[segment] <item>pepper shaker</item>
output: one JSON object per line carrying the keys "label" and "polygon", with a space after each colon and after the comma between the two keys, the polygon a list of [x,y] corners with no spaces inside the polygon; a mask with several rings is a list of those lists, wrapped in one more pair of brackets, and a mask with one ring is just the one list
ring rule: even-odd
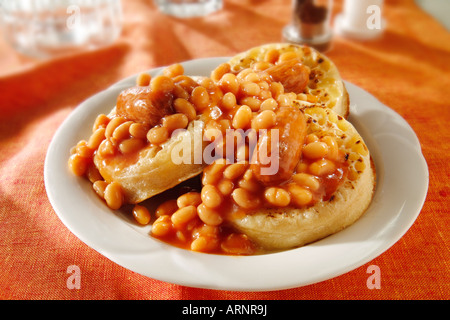
{"label": "pepper shaker", "polygon": [[332,0],[292,0],[292,22],[283,29],[283,37],[285,41],[302,44],[305,44],[315,48],[320,51],[326,51],[330,45],[332,37],[332,31],[330,25],[330,19],[333,2]]}

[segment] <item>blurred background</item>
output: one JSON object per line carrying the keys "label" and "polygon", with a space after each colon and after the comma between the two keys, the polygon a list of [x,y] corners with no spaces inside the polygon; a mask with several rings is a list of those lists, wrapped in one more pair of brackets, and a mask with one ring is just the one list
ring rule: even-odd
{"label": "blurred background", "polygon": [[[408,16],[409,7],[404,5],[413,3],[448,30],[450,29],[450,0],[412,0],[408,1],[388,0],[310,0],[245,0],[241,1],[227,0],[199,0],[197,4],[192,0],[16,0],[0,0],[0,58],[2,62],[0,74],[7,74],[27,65],[85,50],[94,50],[116,45],[116,50],[132,50],[135,56],[133,60],[144,68],[199,57],[219,55],[231,55],[264,42],[275,42],[285,40],[315,45],[313,41],[301,37],[300,32],[318,32],[315,38],[328,32],[329,45],[339,35],[354,40],[354,30],[342,32],[342,24],[346,25],[347,29],[364,28],[364,23],[374,11],[369,13],[364,10],[371,5],[379,6],[383,21],[383,30],[379,30],[379,34],[384,32],[385,22],[390,34],[400,31],[398,24],[408,24],[410,29],[415,29],[414,16]],[[319,14],[317,10],[300,12],[299,7],[312,2],[317,8],[328,8],[327,21],[308,23]],[[316,28],[323,23],[329,30],[323,32]],[[327,45],[319,49],[330,50]],[[432,32],[431,28],[420,32]],[[191,41],[196,41],[196,45],[192,45]],[[303,21],[298,21],[301,14]],[[312,24],[316,29],[309,29]],[[286,31],[289,26],[293,30]]]}

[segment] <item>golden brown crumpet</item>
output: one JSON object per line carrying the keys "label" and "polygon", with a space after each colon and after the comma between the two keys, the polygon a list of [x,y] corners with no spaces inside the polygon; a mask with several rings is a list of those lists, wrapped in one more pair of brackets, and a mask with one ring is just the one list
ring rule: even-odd
{"label": "golden brown crumpet", "polygon": [[[317,137],[333,137],[337,144],[338,149],[345,157],[347,172],[345,177],[333,193],[316,202],[313,206],[298,208],[290,206],[279,208],[274,207],[258,209],[232,221],[233,225],[252,240],[267,250],[281,250],[301,246],[321,239],[337,232],[349,226],[359,219],[369,206],[373,196],[375,185],[375,169],[370,156],[369,150],[353,125],[331,110],[321,107],[313,107],[304,109],[308,124],[307,135],[313,135]],[[315,188],[314,180],[305,180],[305,177],[316,176],[319,180],[325,178],[310,171],[317,169],[310,166],[299,168],[293,179],[298,181],[302,186],[303,190],[311,190]],[[296,190],[292,190],[291,194],[295,196]]]}
{"label": "golden brown crumpet", "polygon": [[[229,62],[233,71],[236,72],[252,66],[259,63],[263,69],[265,62],[275,66],[281,62],[293,59],[301,62],[303,66],[309,69],[309,74],[307,83],[303,90],[303,94],[315,96],[317,100],[312,102],[326,107],[331,109],[346,119],[349,113],[349,99],[347,91],[337,68],[334,64],[328,57],[316,50],[310,47],[284,43],[273,43],[252,48],[231,58]],[[301,89],[302,78],[307,73],[303,70],[298,70],[297,80]],[[292,90],[297,94],[297,88],[291,84],[285,86],[285,91]],[[311,105],[310,101],[303,101],[302,105]],[[285,72],[285,76],[292,72],[292,70]],[[293,77],[286,76],[284,81]]]}

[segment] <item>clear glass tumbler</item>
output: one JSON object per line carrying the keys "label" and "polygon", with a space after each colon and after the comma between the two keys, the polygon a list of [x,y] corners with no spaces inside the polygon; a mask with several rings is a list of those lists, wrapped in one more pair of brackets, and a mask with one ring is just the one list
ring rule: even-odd
{"label": "clear glass tumbler", "polygon": [[332,36],[332,32],[330,24],[330,20],[333,1],[331,0],[293,0],[292,5],[292,22],[283,29],[283,37],[286,41],[309,45],[319,50],[324,51],[329,48]]}
{"label": "clear glass tumbler", "polygon": [[0,5],[2,33],[6,39],[17,51],[29,56],[43,58],[76,50],[97,48],[111,43],[120,35],[122,19],[120,0],[0,0]]}
{"label": "clear glass tumbler", "polygon": [[218,10],[222,9],[223,5],[223,0],[154,0],[155,5],[156,4],[160,11],[166,14],[181,18],[198,17],[205,16]]}

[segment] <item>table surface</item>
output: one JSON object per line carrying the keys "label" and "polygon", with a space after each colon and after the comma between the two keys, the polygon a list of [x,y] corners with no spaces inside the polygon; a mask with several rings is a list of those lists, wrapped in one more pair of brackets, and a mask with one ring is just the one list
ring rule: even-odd
{"label": "table surface", "polygon": [[[417,134],[429,169],[429,190],[422,211],[408,232],[391,248],[368,263],[336,278],[303,287],[269,292],[237,292],[184,287],[148,278],[117,265],[80,241],[58,218],[48,200],[44,186],[43,169],[47,148],[57,128],[82,101],[122,79],[147,69],[196,58],[230,56],[252,47],[281,40],[281,30],[291,19],[291,1],[255,1],[225,0],[224,9],[203,18],[179,19],[161,14],[149,0],[123,1],[123,30],[119,39],[110,46],[92,51],[75,53],[45,61],[22,56],[15,52],[4,40],[0,40],[0,268],[0,299],[312,299],[448,299],[450,290],[449,220],[448,197],[450,193],[449,146],[450,101],[447,96],[450,85],[450,32],[411,0],[386,0],[382,11],[388,25],[380,38],[369,41],[358,41],[334,35],[331,49],[325,53],[335,62],[344,79],[364,89],[402,116]],[[80,267],[81,287],[73,290],[67,286],[68,268],[71,264]],[[379,266],[381,289],[368,289],[368,266]],[[342,1],[335,0],[334,15],[342,10]]]}

